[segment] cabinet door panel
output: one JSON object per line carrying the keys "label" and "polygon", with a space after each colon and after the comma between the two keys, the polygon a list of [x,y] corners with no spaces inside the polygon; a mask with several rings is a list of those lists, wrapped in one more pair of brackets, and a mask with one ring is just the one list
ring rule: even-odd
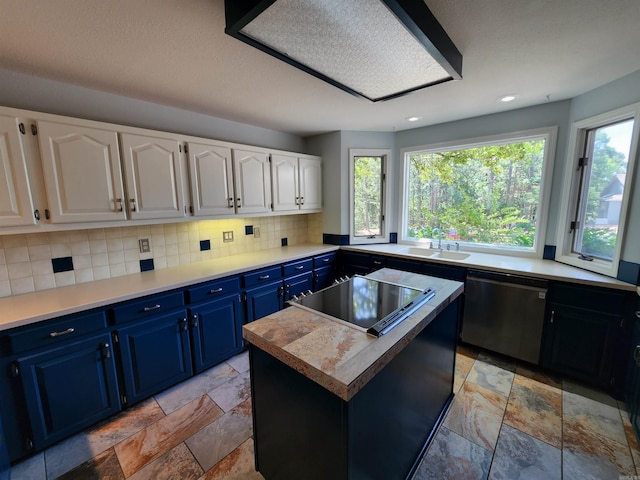
{"label": "cabinet door panel", "polygon": [[216,364],[230,357],[241,350],[243,345],[241,329],[243,323],[241,306],[238,294],[229,297],[201,304],[190,309],[192,328],[192,335],[195,371],[199,372]]}
{"label": "cabinet door panel", "polygon": [[185,213],[180,162],[179,144],[178,140],[127,134],[122,134],[122,141],[128,198],[129,215],[131,219],[176,218],[184,217]]}
{"label": "cabinet door panel", "polygon": [[293,295],[298,295],[303,292],[306,292],[313,289],[313,277],[312,272],[308,272],[296,276],[287,278],[284,280],[285,284],[285,295],[284,300],[286,301],[291,299]]}
{"label": "cabinet door panel", "polygon": [[271,169],[273,188],[273,211],[295,211],[299,210],[299,198],[300,194],[298,188],[298,158],[282,155],[271,155]]}
{"label": "cabinet door panel", "polygon": [[123,369],[123,377],[128,405],[137,402],[191,376],[192,370],[188,326],[186,319],[186,311],[179,311],[159,316],[122,329],[118,332]]}
{"label": "cabinet door panel", "polygon": [[34,448],[40,449],[118,411],[120,407],[115,368],[110,346],[111,341],[108,333],[81,342],[77,342],[30,356],[21,358],[17,361],[22,380],[34,438]]}
{"label": "cabinet door panel", "polygon": [[38,121],[39,138],[48,203],[53,223],[108,221],[126,220],[126,214],[121,204],[124,199],[117,134],[113,131],[50,122]]}
{"label": "cabinet door panel", "polygon": [[250,322],[275,312],[281,309],[283,304],[282,299],[282,280],[274,283],[260,287],[246,290],[247,306],[247,321]]}
{"label": "cabinet door panel", "polygon": [[235,174],[236,200],[237,213],[265,213],[271,211],[271,185],[270,170],[267,153],[238,150],[233,150]]}
{"label": "cabinet door panel", "polygon": [[314,270],[314,275],[313,290],[316,291],[329,287],[334,281],[336,277],[334,265],[320,268]]}
{"label": "cabinet door panel", "polygon": [[299,158],[299,164],[300,206],[301,210],[313,210],[322,208],[322,163],[321,159],[303,158]]}
{"label": "cabinet door panel", "polygon": [[620,317],[599,312],[564,306],[551,303],[548,307],[550,311],[545,334],[545,343],[542,360],[544,366],[603,387],[608,386],[610,379],[613,353],[611,350],[614,344],[613,338],[620,322]]}
{"label": "cabinet door panel", "polygon": [[0,227],[11,226],[29,225],[35,223],[30,186],[28,181],[26,161],[18,128],[18,119],[0,115]]}
{"label": "cabinet door panel", "polygon": [[194,216],[223,215],[231,215],[235,213],[231,152],[230,148],[219,146],[194,143],[189,143],[189,166],[194,209]]}

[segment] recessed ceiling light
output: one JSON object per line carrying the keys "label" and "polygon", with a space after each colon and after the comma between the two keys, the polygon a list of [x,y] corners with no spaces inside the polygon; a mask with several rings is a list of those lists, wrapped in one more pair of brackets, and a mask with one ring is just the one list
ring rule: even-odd
{"label": "recessed ceiling light", "polygon": [[419,120],[422,118],[418,116],[412,116],[405,119],[410,122],[414,122]]}
{"label": "recessed ceiling light", "polygon": [[516,96],[514,95],[507,95],[502,97],[501,96],[500,101],[507,103],[505,102],[510,102],[516,99]]}

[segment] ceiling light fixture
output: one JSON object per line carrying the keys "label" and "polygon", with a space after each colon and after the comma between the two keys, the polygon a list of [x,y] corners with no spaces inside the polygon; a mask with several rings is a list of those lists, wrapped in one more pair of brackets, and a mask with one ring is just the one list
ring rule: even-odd
{"label": "ceiling light fixture", "polygon": [[414,122],[419,120],[422,118],[418,116],[410,116],[412,117],[408,117],[406,120],[410,122]]}
{"label": "ceiling light fixture", "polygon": [[226,33],[273,56],[352,94],[374,101],[388,100],[426,87],[461,78],[462,56],[444,30],[422,0],[276,0],[225,0]]}
{"label": "ceiling light fixture", "polygon": [[501,103],[502,102],[506,102],[504,103],[510,102],[516,99],[516,96],[514,95],[507,95],[500,98]]}

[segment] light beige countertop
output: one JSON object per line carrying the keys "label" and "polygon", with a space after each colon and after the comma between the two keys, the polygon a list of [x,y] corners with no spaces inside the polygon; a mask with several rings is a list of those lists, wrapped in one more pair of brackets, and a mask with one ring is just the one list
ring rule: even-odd
{"label": "light beige countertop", "polygon": [[322,386],[347,402],[407,345],[448,305],[462,293],[464,285],[460,282],[384,268],[368,275],[366,277],[417,288],[424,289],[431,287],[437,291],[435,296],[385,335],[374,337],[362,331],[304,309],[293,306],[243,326],[243,335],[246,340]]}
{"label": "light beige countertop", "polygon": [[[381,254],[448,265],[505,273],[515,274],[552,280],[565,281],[580,284],[631,291],[635,291],[638,287],[632,284],[550,260],[462,251],[459,253],[470,254],[467,258],[461,260],[449,259],[441,259],[431,256],[424,256],[408,253],[415,250],[413,246],[402,244],[380,244],[378,245],[348,246],[340,247],[344,250],[375,254]],[[427,253],[429,248],[419,248]],[[438,252],[436,249],[430,252]]]}
{"label": "light beige countertop", "polygon": [[326,245],[301,245],[264,250],[200,262],[187,265],[154,270],[81,284],[13,296],[0,299],[0,331],[98,307],[187,286],[277,264],[326,253],[337,250],[338,246]]}

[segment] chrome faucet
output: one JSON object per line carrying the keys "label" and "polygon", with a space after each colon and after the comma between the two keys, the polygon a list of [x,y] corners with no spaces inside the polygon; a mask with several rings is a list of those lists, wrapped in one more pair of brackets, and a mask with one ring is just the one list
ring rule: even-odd
{"label": "chrome faucet", "polygon": [[[432,235],[436,238],[438,239],[438,249],[442,250],[442,243],[441,232],[440,228],[436,228],[438,227],[432,229]],[[437,234],[437,238],[436,236]]]}

